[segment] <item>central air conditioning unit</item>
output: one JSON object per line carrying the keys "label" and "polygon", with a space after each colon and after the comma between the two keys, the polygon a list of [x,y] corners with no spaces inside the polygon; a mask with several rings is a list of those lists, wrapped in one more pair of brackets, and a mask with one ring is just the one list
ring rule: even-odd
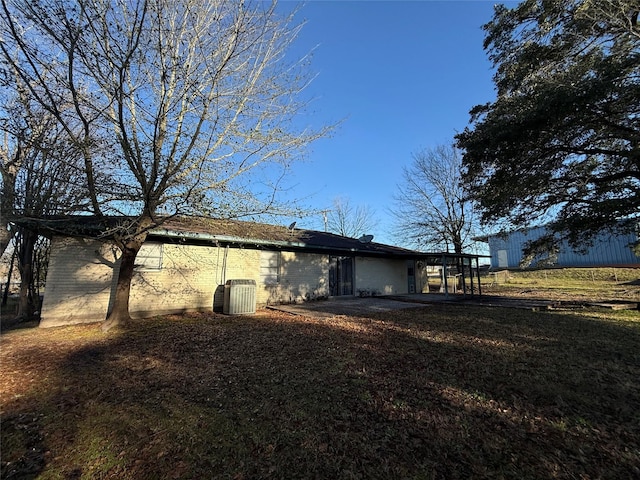
{"label": "central air conditioning unit", "polygon": [[223,313],[231,315],[248,314],[254,314],[256,311],[256,284],[255,280],[247,279],[236,279],[227,281],[224,288],[224,294]]}

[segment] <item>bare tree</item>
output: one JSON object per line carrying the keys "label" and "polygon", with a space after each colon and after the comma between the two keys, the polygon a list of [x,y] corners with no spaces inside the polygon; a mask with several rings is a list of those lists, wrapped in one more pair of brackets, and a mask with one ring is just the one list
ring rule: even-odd
{"label": "bare tree", "polygon": [[36,229],[25,229],[16,220],[77,212],[84,209],[85,192],[77,180],[81,173],[76,150],[54,117],[32,102],[29,92],[15,77],[11,81],[5,76],[4,101],[0,109],[0,130],[2,134],[0,165],[2,176],[2,190],[0,194],[2,206],[2,253],[13,240],[12,254],[17,262],[21,283],[18,319],[30,319],[39,307],[39,298],[36,287],[39,264],[43,262],[39,251],[46,251],[46,247],[35,251],[42,242]]}
{"label": "bare tree", "polygon": [[376,227],[379,224],[375,217],[375,211],[366,205],[354,206],[348,197],[336,197],[333,201],[333,208],[326,212],[326,229],[331,232],[348,237],[355,238],[365,234],[370,234]]}
{"label": "bare tree", "polygon": [[[104,328],[129,320],[128,303],[135,258],[150,229],[162,223],[167,216],[186,213],[236,217],[273,211],[277,206],[273,192],[279,188],[284,174],[308,143],[325,134],[327,130],[294,129],[293,121],[305,105],[298,96],[308,83],[307,58],[291,63],[285,54],[301,27],[293,24],[293,13],[281,19],[274,3],[209,0],[141,0],[130,2],[106,0],[69,2],[58,0],[25,2],[2,0],[4,42],[0,43],[6,61],[16,68],[44,107],[55,114],[83,153],[85,180],[94,213],[103,219],[113,213],[126,213],[135,219],[103,232],[121,251],[115,298]],[[91,139],[107,124],[116,144],[116,156],[107,162],[94,154]],[[107,170],[118,182],[106,189],[95,176]],[[60,98],[71,98],[72,110],[59,108]],[[42,82],[42,71],[55,79],[55,91],[51,82]]]}
{"label": "bare tree", "polygon": [[77,178],[79,173],[77,152],[65,133],[60,127],[55,117],[34,102],[31,94],[14,69],[3,69],[0,114],[0,169],[2,184],[0,195],[0,256],[12,241],[11,265],[16,264],[20,275],[20,295],[17,315],[20,320],[31,319],[39,307],[36,276],[42,259],[40,254],[42,242],[36,229],[23,229],[16,220],[81,211],[85,191],[78,185]]}
{"label": "bare tree", "polygon": [[18,176],[28,162],[39,155],[39,148],[44,145],[47,131],[51,124],[39,115],[33,112],[29,99],[29,94],[21,83],[15,81],[15,77],[5,70],[4,74],[5,80],[1,98],[2,104],[0,108],[0,170],[2,185],[0,192],[0,256],[4,253],[16,232],[16,228],[10,229],[10,224],[16,215],[17,187]]}
{"label": "bare tree", "polygon": [[472,238],[476,224],[472,205],[465,200],[465,193],[460,183],[461,173],[461,157],[453,147],[441,145],[431,149],[425,149],[412,155],[413,161],[411,165],[403,168],[402,183],[397,186],[392,213],[396,218],[395,227],[396,233],[413,245],[450,252],[461,253],[473,243]]}

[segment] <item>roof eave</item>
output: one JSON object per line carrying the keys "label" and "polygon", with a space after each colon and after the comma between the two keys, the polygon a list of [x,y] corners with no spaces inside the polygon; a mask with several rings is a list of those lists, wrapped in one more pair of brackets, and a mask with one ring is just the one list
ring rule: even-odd
{"label": "roof eave", "polygon": [[157,228],[150,231],[150,235],[165,238],[170,238],[179,240],[218,244],[225,245],[236,245],[262,247],[273,247],[279,249],[287,249],[302,250],[310,252],[317,252],[375,257],[415,258],[420,252],[398,252],[382,251],[362,250],[355,248],[344,248],[310,244],[303,242],[299,242],[276,240],[268,240],[235,236],[211,234],[196,232],[177,231],[165,228]]}

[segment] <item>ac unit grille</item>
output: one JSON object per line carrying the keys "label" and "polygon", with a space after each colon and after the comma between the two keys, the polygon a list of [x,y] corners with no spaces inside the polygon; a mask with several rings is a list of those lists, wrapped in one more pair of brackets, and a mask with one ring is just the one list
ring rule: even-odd
{"label": "ac unit grille", "polygon": [[256,311],[256,283],[254,280],[242,279],[228,280],[225,285],[223,309],[223,313],[231,315],[246,314],[254,314]]}

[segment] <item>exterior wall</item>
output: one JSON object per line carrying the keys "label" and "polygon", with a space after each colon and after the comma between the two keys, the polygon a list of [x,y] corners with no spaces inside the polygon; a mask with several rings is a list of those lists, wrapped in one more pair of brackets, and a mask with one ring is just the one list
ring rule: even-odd
{"label": "exterior wall", "polygon": [[[281,252],[279,282],[274,285],[264,285],[260,277],[260,250],[207,246],[163,244],[161,268],[136,270],[133,277],[130,298],[130,310],[132,317],[139,318],[163,314],[199,311],[223,310],[224,286],[228,279],[254,279],[257,286],[256,299],[258,305],[291,302],[300,302],[328,296],[329,257],[325,255],[288,252]],[[51,253],[40,324],[43,327],[103,321],[107,315],[116,281],[114,274],[119,265],[117,249],[105,242],[67,237],[53,237],[51,245]]]}
{"label": "exterior wall", "polygon": [[[223,305],[223,287],[226,280],[225,275],[231,278],[257,278],[255,265],[259,260],[259,251],[184,245],[162,244],[162,267],[157,270],[135,270],[130,295],[130,312],[133,318],[139,318],[162,314],[196,311],[212,311],[215,301],[219,301],[219,308]],[[53,237],[51,247],[51,253],[42,309],[40,326],[45,327],[102,321],[106,318],[115,286],[118,266],[117,249],[108,243],[92,240],[64,237]]]}
{"label": "exterior wall", "polygon": [[[553,266],[570,267],[611,266],[640,266],[640,257],[635,256],[629,245],[636,241],[637,237],[631,234],[614,236],[603,233],[595,238],[593,245],[584,253],[574,251],[566,242],[562,244],[556,259],[552,262]],[[545,233],[545,227],[538,227],[523,231],[517,231],[510,233],[507,237],[493,236],[488,239],[490,250],[492,268],[519,268],[522,257],[522,250],[526,242],[538,238]],[[536,262],[546,259],[535,259],[531,266],[536,266]]]}
{"label": "exterior wall", "polygon": [[[257,286],[260,285],[260,251],[248,249],[223,247],[201,247],[212,250],[216,250],[217,268],[214,274],[214,310],[218,311],[222,311],[224,303],[224,286],[227,280],[246,279],[255,280]],[[257,304],[261,305],[260,289],[256,288]]]}
{"label": "exterior wall", "polygon": [[161,314],[177,313],[191,311],[211,311],[213,307],[214,295],[216,291],[221,249],[213,247],[164,244],[162,250],[162,267],[158,270],[135,270],[132,282],[129,309],[132,317],[145,317]]}
{"label": "exterior wall", "polygon": [[357,295],[380,295],[403,294],[408,293],[407,263],[406,260],[400,260],[384,259],[365,257],[356,257],[355,266],[355,284],[354,293]]}
{"label": "exterior wall", "polygon": [[280,303],[299,303],[305,301],[328,297],[329,293],[329,256],[325,255],[300,252],[281,252],[280,261],[280,279],[278,283],[273,285],[265,285],[258,279],[258,304],[266,305]]}
{"label": "exterior wall", "polygon": [[93,240],[62,237],[53,237],[51,244],[51,252],[43,301],[40,326],[47,327],[70,324],[102,321],[106,317],[112,292],[115,285],[113,278],[113,268],[119,264],[116,255],[116,250],[107,244]]}
{"label": "exterior wall", "polygon": [[[330,255],[299,252],[279,252],[278,283],[268,284],[261,276],[261,250],[252,249],[174,244],[162,244],[161,262],[135,269],[130,296],[130,314],[139,318],[156,315],[194,311],[223,310],[224,288],[227,279],[254,279],[257,285],[256,298],[258,306],[279,303],[303,302],[329,296]],[[119,265],[118,250],[109,243],[95,240],[66,237],[53,237],[51,245],[51,253],[40,323],[43,327],[103,321],[109,310]],[[407,261],[356,257],[355,262],[354,293],[385,294],[408,293]]]}

